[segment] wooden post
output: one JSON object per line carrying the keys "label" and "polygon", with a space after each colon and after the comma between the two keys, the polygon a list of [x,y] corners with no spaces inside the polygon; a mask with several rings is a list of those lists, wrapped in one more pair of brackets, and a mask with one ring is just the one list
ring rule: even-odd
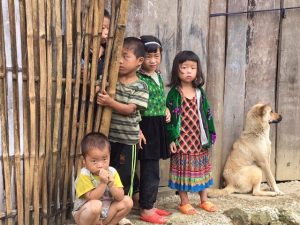
{"label": "wooden post", "polygon": [[[116,86],[118,78],[119,63],[121,55],[121,52],[123,48],[124,37],[126,25],[127,18],[128,4],[128,0],[121,0],[118,19],[117,20],[117,24],[115,36],[114,40],[113,49],[110,65],[109,70],[109,86],[107,91],[110,96],[114,98],[115,94]],[[112,111],[110,107],[105,107],[103,111],[100,128],[100,132],[108,136],[111,119]]]}

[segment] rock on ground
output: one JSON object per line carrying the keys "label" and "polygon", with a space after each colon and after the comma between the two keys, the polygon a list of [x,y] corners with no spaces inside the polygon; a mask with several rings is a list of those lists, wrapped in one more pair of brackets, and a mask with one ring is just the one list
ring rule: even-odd
{"label": "rock on ground", "polygon": [[[263,197],[253,196],[250,194],[234,194],[229,196],[213,199],[209,199],[219,208],[218,212],[212,213],[207,212],[197,207],[199,202],[199,198],[197,194],[189,194],[191,204],[198,209],[198,215],[184,215],[177,211],[177,207],[179,203],[179,197],[175,195],[175,192],[166,188],[161,189],[158,197],[157,206],[158,207],[170,210],[173,214],[168,219],[168,225],[249,225],[300,225],[300,181],[291,181],[293,182],[280,183],[278,184],[281,191],[282,191],[286,194],[282,196],[272,197]],[[134,211],[127,217],[136,225],[148,225],[150,224],[139,220],[138,211]]]}

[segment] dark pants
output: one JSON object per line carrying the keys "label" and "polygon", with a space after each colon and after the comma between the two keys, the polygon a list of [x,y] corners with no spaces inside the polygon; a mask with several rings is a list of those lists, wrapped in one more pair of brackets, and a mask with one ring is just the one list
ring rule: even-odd
{"label": "dark pants", "polygon": [[159,183],[160,179],[159,174],[159,159],[147,159],[143,160],[140,160],[140,201],[139,199],[140,208],[145,209],[152,209],[157,197]]}
{"label": "dark pants", "polygon": [[[110,165],[115,168],[118,172],[120,176],[124,189],[125,194],[127,195],[129,191],[131,183],[132,167],[132,145],[128,145],[120,143],[111,143]],[[134,172],[133,189],[133,194],[137,193],[138,192],[139,182],[137,175]]]}

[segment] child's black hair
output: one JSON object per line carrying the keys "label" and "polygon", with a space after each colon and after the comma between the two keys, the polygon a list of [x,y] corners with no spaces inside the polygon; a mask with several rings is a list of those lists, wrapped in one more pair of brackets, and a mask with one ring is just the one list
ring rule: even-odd
{"label": "child's black hair", "polygon": [[108,18],[109,20],[111,17],[109,11],[106,9],[104,9],[104,17]]}
{"label": "child's black hair", "polygon": [[92,132],[90,133],[89,133],[82,139],[81,144],[81,149],[82,155],[85,159],[85,157],[88,153],[89,150],[96,149],[103,150],[107,145],[110,151],[110,144],[107,137],[103,134],[98,132]]}
{"label": "child's black hair", "polygon": [[156,53],[158,48],[159,50],[160,48],[160,53],[162,53],[162,46],[160,40],[154,36],[150,35],[144,35],[140,37],[140,38],[144,45],[146,53]]}
{"label": "child's black hair", "polygon": [[132,50],[134,54],[137,58],[146,56],[145,55],[145,50],[144,46],[142,42],[139,38],[133,37],[126,37],[124,40],[123,48],[127,49]]}
{"label": "child's black hair", "polygon": [[187,61],[192,61],[197,63],[197,70],[196,79],[193,81],[192,82],[193,87],[203,86],[205,82],[203,74],[201,69],[200,60],[198,56],[192,51],[180,51],[175,57],[173,63],[171,74],[171,80],[169,85],[167,85],[171,87],[173,86],[177,87],[180,86],[181,82],[179,78],[179,65]]}

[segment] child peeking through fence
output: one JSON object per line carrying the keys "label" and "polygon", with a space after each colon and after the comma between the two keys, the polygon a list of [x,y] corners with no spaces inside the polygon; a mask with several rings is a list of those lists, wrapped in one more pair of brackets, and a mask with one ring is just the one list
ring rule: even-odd
{"label": "child peeking through fence", "polygon": [[[105,61],[105,52],[108,39],[110,22],[110,16],[109,12],[105,9],[104,12],[104,16],[102,22],[101,41],[99,50],[99,54],[97,72],[97,81],[100,81],[97,83],[100,83],[101,79],[101,77],[103,74],[104,65]],[[92,42],[90,43],[89,54],[89,67],[90,67],[92,62],[93,54]],[[80,63],[84,64],[84,51],[83,49],[82,56],[82,62]],[[99,91],[99,87],[97,84],[96,89],[96,91]],[[82,73],[83,75],[83,71],[82,69]]]}
{"label": "child peeking through fence", "polygon": [[81,148],[84,165],[75,181],[76,198],[74,204],[74,208],[72,213],[76,224],[80,225],[109,224],[116,224],[129,213],[133,205],[132,199],[124,194],[123,186],[118,173],[115,168],[109,166],[110,162],[110,144],[106,136],[100,133],[93,132],[86,135],[81,142]]}

